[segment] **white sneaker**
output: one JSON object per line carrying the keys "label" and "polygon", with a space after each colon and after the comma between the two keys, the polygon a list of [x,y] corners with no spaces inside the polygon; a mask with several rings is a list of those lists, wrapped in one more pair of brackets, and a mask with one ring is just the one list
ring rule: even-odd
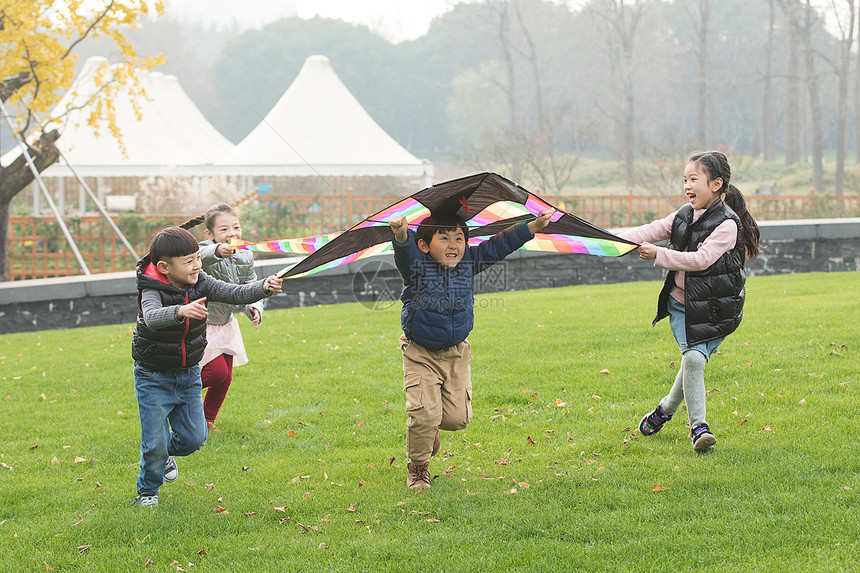
{"label": "white sneaker", "polygon": [[[164,479],[167,482],[171,482],[175,481],[178,477],[178,469],[174,459],[172,456],[169,456],[165,464]],[[156,501],[157,504],[157,498]]]}
{"label": "white sneaker", "polygon": [[154,506],[158,505],[158,497],[157,493],[152,495],[139,495],[137,499],[141,507],[145,507]]}

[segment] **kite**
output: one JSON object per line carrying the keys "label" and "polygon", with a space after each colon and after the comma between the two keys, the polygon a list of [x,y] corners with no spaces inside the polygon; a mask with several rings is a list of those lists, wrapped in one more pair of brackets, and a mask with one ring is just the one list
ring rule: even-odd
{"label": "kite", "polygon": [[469,244],[476,244],[519,222],[532,220],[544,209],[555,209],[547,227],[535,233],[535,238],[528,242],[522,249],[561,253],[575,253],[602,256],[621,256],[636,248],[637,244],[612,234],[605,230],[555,207],[522,187],[497,174],[485,172],[436,184],[399,201],[363,220],[346,231],[341,233],[251,245],[238,245],[237,248],[268,252],[309,253],[303,260],[280,271],[277,276],[285,278],[304,276],[392,250],[392,233],[388,221],[405,217],[409,226],[414,227],[432,213],[454,213],[467,223],[469,230]]}
{"label": "kite", "polygon": [[289,239],[281,239],[273,241],[258,243],[254,243],[247,241],[232,239],[228,241],[228,246],[233,247],[239,250],[248,250],[253,252],[287,254],[295,254],[306,255],[311,254],[336,237],[344,232],[340,231],[338,232],[322,235]]}

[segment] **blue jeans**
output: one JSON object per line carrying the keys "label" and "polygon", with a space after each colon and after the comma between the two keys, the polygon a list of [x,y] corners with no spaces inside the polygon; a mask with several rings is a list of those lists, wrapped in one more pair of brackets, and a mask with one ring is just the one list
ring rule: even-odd
{"label": "blue jeans", "polygon": [[668,307],[670,326],[673,334],[680,349],[683,354],[690,350],[697,350],[703,354],[707,360],[718,350],[719,346],[725,337],[688,346],[686,339],[685,318],[685,306],[670,296],[668,299]]}
{"label": "blue jeans", "polygon": [[134,367],[135,389],[139,407],[141,426],[141,450],[140,471],[137,481],[138,494],[152,495],[157,493],[164,480],[164,469],[168,456],[185,456],[198,450],[204,445],[207,435],[207,428],[203,411],[202,391],[199,365],[189,368],[156,372],[147,369],[135,362]]}

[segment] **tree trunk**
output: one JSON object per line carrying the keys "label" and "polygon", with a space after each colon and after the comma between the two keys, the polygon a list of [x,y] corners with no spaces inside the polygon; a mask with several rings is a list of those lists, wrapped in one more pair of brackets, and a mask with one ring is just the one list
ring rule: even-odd
{"label": "tree trunk", "polygon": [[504,0],[503,8],[499,16],[499,31],[502,49],[504,54],[507,83],[506,95],[508,107],[511,133],[514,143],[511,149],[512,177],[513,181],[520,181],[521,175],[521,158],[522,154],[519,148],[522,134],[519,119],[517,100],[516,70],[514,68],[514,60],[511,45],[508,10],[508,1]]}
{"label": "tree trunk", "polygon": [[813,187],[818,191],[823,191],[823,136],[821,112],[818,84],[815,68],[815,57],[812,40],[813,9],[810,4],[810,0],[807,0],[805,10],[805,23],[802,37],[807,75],[806,79],[810,101],[809,100],[812,123]]}
{"label": "tree trunk", "polygon": [[[855,164],[860,165],[860,56],[855,56],[855,80],[854,103],[854,136],[855,158]],[[858,18],[860,18],[860,10],[858,10]]]}
{"label": "tree trunk", "polygon": [[[4,168],[0,168],[0,280],[7,281],[11,279],[9,235],[10,237],[10,207],[12,200],[34,180],[34,176],[27,163],[25,158],[22,154],[11,164]],[[35,146],[28,148],[38,172],[42,172],[59,159],[59,152],[55,145],[59,135],[59,131],[53,130],[41,137]]]}
{"label": "tree trunk", "polygon": [[708,33],[709,27],[709,0],[700,0],[699,5],[700,19],[698,57],[699,77],[698,96],[697,144],[701,149],[709,148],[707,137],[707,108],[709,57],[708,47],[709,43]]}
{"label": "tree trunk", "polygon": [[848,86],[850,79],[850,68],[851,56],[854,40],[854,29],[855,5],[854,0],[847,0],[850,16],[850,22],[846,32],[843,28],[843,33],[840,43],[840,57],[838,73],[838,97],[837,120],[837,150],[836,167],[834,179],[834,195],[839,196],[843,195],[844,179],[844,172],[846,153],[848,94]]}
{"label": "tree trunk", "polygon": [[772,78],[773,74],[772,69],[775,17],[774,0],[769,0],[769,12],[770,16],[767,41],[765,51],[765,65],[762,112],[762,135],[761,148],[762,158],[766,161],[772,161],[775,157],[774,115]]}
{"label": "tree trunk", "polygon": [[785,166],[791,166],[798,162],[800,158],[801,92],[800,67],[799,33],[795,26],[789,26],[789,52],[787,76],[786,128],[785,145]]}
{"label": "tree trunk", "polygon": [[[854,103],[854,136],[855,158],[855,163],[860,165],[860,55],[855,56],[855,80]],[[855,10],[857,13],[858,20],[856,29],[860,31],[860,10]]]}

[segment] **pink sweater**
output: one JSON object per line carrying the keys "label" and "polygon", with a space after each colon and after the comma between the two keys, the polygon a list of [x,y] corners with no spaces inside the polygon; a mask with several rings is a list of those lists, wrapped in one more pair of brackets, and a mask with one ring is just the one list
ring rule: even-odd
{"label": "pink sweater", "polygon": [[[674,284],[669,294],[680,303],[684,304],[684,285],[685,271],[696,271],[705,270],[736,245],[738,229],[737,225],[732,219],[724,221],[693,251],[677,251],[658,246],[654,266],[675,271]],[[670,238],[673,221],[677,212],[674,212],[664,218],[644,225],[621,232],[618,236],[640,243],[646,242],[652,243]],[[694,210],[693,220],[696,221],[706,210]]]}

